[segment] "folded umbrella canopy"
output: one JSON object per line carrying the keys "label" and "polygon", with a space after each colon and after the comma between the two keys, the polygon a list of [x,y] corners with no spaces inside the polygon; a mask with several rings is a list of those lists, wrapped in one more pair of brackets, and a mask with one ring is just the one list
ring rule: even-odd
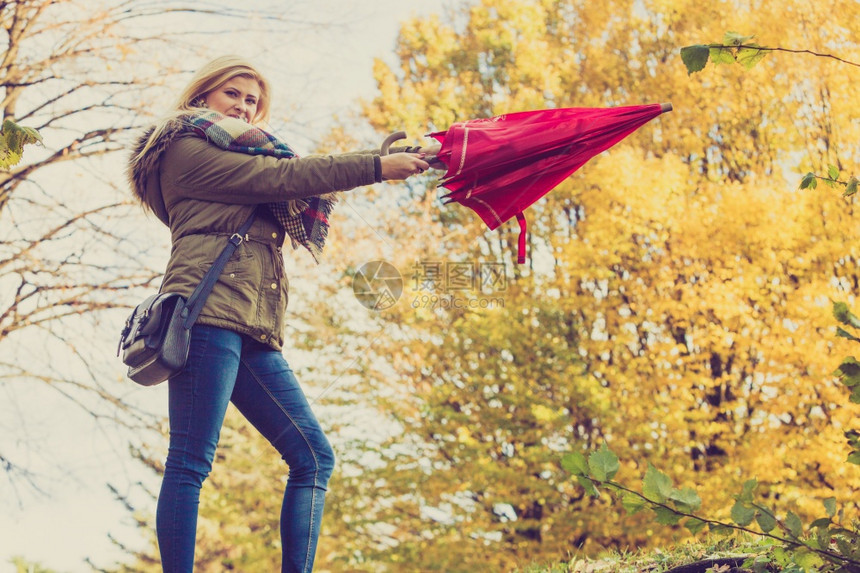
{"label": "folded umbrella canopy", "polygon": [[525,263],[526,223],[523,212],[593,157],[609,148],[655,117],[672,109],[669,103],[608,108],[563,108],[513,113],[486,119],[478,119],[455,123],[445,130],[428,135],[440,141],[441,148],[436,158],[448,167],[439,184],[450,191],[442,198],[449,202],[457,202],[474,210],[492,231],[515,215],[519,221],[518,263]]}

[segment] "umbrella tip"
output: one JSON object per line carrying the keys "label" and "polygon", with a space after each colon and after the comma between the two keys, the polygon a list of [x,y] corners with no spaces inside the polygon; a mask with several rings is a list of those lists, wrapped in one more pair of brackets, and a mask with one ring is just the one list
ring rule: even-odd
{"label": "umbrella tip", "polygon": [[671,103],[661,103],[661,113],[665,113],[673,110],[673,107]]}

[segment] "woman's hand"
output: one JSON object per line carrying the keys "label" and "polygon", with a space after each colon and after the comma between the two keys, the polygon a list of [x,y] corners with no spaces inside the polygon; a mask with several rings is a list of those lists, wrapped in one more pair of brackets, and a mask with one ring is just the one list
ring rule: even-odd
{"label": "woman's hand", "polygon": [[382,180],[402,180],[414,175],[422,173],[429,168],[429,164],[423,160],[424,153],[395,153],[387,155],[381,156]]}
{"label": "woman's hand", "polygon": [[427,146],[421,146],[420,151],[429,161],[428,162],[431,169],[447,169],[447,166],[442,162],[435,158],[441,149],[441,145],[439,142],[435,142]]}

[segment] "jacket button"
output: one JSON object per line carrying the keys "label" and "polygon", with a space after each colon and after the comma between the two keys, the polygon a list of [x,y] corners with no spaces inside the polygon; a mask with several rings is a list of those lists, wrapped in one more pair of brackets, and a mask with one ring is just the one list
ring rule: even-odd
{"label": "jacket button", "polygon": [[277,284],[275,283],[271,283],[271,285],[270,285],[272,289],[276,289],[277,288]]}
{"label": "jacket button", "polygon": [[272,234],[272,238],[275,239],[276,239],[278,235],[276,234],[278,233],[274,232]]}
{"label": "jacket button", "polygon": [[235,273],[230,273],[230,278],[235,278]]}
{"label": "jacket button", "polygon": [[261,334],[260,336],[260,340],[265,341],[267,337],[266,336],[265,334]]}

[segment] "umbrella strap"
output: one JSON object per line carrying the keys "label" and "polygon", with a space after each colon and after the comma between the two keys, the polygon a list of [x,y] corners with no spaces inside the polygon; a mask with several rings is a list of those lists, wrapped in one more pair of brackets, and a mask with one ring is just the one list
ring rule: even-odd
{"label": "umbrella strap", "polygon": [[518,240],[518,251],[517,264],[525,264],[526,242],[527,223],[523,213],[521,212],[516,215],[516,218],[520,228],[520,232]]}

